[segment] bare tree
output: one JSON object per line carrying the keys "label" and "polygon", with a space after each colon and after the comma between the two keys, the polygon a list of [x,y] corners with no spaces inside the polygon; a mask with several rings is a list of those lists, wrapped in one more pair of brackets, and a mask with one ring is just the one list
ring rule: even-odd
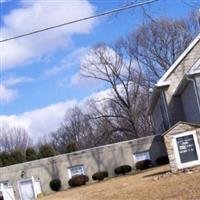
{"label": "bare tree", "polygon": [[74,107],[74,108],[68,111],[64,120],[59,129],[53,133],[51,133],[48,139],[48,143],[51,143],[56,150],[64,154],[67,150],[67,146],[71,144],[77,145],[76,146],[77,150],[88,148],[93,146],[92,140],[93,130],[89,120],[88,115],[83,113],[80,108],[76,107]]}
{"label": "bare tree", "polygon": [[19,149],[20,150],[25,150],[32,142],[28,134],[25,130],[26,129],[20,128],[1,128],[0,133],[0,150],[2,151],[11,152],[11,151]]}
{"label": "bare tree", "polygon": [[146,24],[143,25],[126,37],[119,40],[112,46],[101,43],[92,48],[89,55],[85,59],[81,67],[82,76],[89,78],[97,79],[103,82],[108,89],[108,93],[102,96],[89,101],[87,105],[88,107],[84,113],[81,109],[76,107],[67,114],[65,119],[61,126],[56,132],[51,134],[48,141],[53,145],[55,149],[62,153],[66,152],[66,146],[71,142],[75,142],[77,149],[82,149],[139,137],[149,135],[153,133],[152,125],[147,113],[150,93],[149,91],[152,86],[172,64],[184,50],[193,38],[197,32],[197,22],[192,14],[187,19],[179,20],[164,19],[154,20],[149,17]]}
{"label": "bare tree", "polygon": [[113,130],[122,132],[126,133],[131,136],[127,138],[136,138],[144,134],[138,128],[141,123],[141,119],[143,119],[143,125],[146,127],[148,123],[148,129],[151,130],[150,122],[148,117],[141,117],[142,115],[146,115],[146,108],[148,104],[148,82],[143,75],[140,64],[141,63],[135,62],[134,57],[130,54],[128,50],[124,44],[118,42],[113,48],[109,47],[105,44],[99,44],[92,49],[89,56],[85,60],[82,67],[82,75],[86,77],[93,78],[103,81],[111,88],[110,92],[111,93],[99,100],[104,104],[104,109],[99,109],[96,106],[96,111],[97,115],[92,118],[96,119],[103,118],[108,118],[112,119],[112,125],[116,124],[113,128]]}
{"label": "bare tree", "polygon": [[119,40],[112,46],[105,44],[99,44],[92,48],[90,54],[86,57],[81,69],[83,76],[100,80],[104,82],[106,86],[111,88],[112,94],[104,97],[101,101],[104,101],[104,109],[100,109],[96,106],[96,115],[93,119],[105,118],[109,118],[112,126],[112,131],[124,133],[123,138],[135,138],[152,133],[152,126],[147,113],[149,98],[149,90],[152,86],[175,61],[178,57],[185,49],[197,33],[197,21],[194,20],[194,16],[191,15],[185,19],[179,20],[175,20],[164,18],[155,20],[148,16],[147,23],[141,26],[126,37]]}
{"label": "bare tree", "polygon": [[147,23],[141,26],[136,30],[130,33],[128,37],[123,39],[123,44],[129,48],[129,52],[142,66],[144,71],[150,78],[151,82],[155,83],[163,74],[175,61],[179,56],[186,48],[191,41],[194,37],[199,31],[198,22],[196,18],[196,13],[191,13],[187,18],[179,20],[175,20],[166,18],[162,18],[157,20],[153,20],[150,16],[146,17],[147,19]]}

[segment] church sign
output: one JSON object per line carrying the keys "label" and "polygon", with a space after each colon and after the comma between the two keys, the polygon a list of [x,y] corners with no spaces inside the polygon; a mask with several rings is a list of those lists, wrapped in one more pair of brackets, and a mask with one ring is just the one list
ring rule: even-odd
{"label": "church sign", "polygon": [[191,167],[195,165],[200,164],[200,150],[198,140],[196,133],[196,131],[188,131],[190,132],[181,133],[173,136],[173,144],[175,156],[178,168],[180,169],[188,167]]}
{"label": "church sign", "polygon": [[181,163],[185,163],[193,161],[198,160],[198,157],[195,144],[193,135],[189,135],[185,136],[176,138],[177,145],[178,147],[179,155]]}
{"label": "church sign", "polygon": [[186,122],[179,122],[176,124],[163,134],[166,149],[168,154],[170,167],[172,172],[176,172],[185,168],[195,167],[200,166],[200,124],[194,124]]}

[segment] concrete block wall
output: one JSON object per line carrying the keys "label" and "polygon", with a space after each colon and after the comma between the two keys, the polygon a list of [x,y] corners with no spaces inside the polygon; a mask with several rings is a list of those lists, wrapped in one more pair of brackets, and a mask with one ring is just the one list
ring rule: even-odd
{"label": "concrete block wall", "polygon": [[[62,189],[68,189],[68,182],[69,178],[68,173],[68,168],[77,165],[84,165],[85,173],[91,179],[92,174],[98,171],[105,170],[109,171],[109,176],[114,176],[114,170],[117,166],[127,164],[134,168],[135,165],[133,157],[133,154],[137,152],[149,151],[152,162],[155,163],[157,158],[166,155],[166,151],[163,138],[160,136],[150,136],[146,137],[137,139],[104,146],[94,148],[80,151],[72,153],[60,155],[53,157],[29,162],[10,166],[6,167],[0,168],[0,181],[9,180],[13,186],[16,193],[17,199],[19,199],[19,195],[18,190],[17,181],[23,178],[28,178],[33,176],[35,179],[40,181],[43,193],[48,194],[52,192],[49,187],[49,183],[52,179],[56,178],[60,178],[62,185]],[[22,173],[25,175],[22,177]]]}

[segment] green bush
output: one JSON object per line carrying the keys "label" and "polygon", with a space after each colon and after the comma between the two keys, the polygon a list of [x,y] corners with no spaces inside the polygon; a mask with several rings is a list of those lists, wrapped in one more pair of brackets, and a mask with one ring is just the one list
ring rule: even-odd
{"label": "green bush", "polygon": [[72,142],[68,144],[67,145],[66,147],[67,153],[71,153],[72,152],[77,151],[77,146],[75,142]]}
{"label": "green bush", "polygon": [[164,165],[169,163],[169,159],[168,156],[165,156],[157,158],[156,162],[157,164],[158,165]]}
{"label": "green bush", "polygon": [[9,153],[5,152],[2,152],[0,155],[1,160],[2,164],[3,167],[8,166],[14,164],[13,156],[12,158]]}
{"label": "green bush", "polygon": [[45,158],[49,157],[57,155],[56,154],[56,153],[54,149],[51,145],[47,144],[43,145],[39,148],[39,153],[41,158]]}
{"label": "green bush", "polygon": [[137,168],[135,169],[142,170],[152,167],[152,163],[151,160],[144,160],[142,161],[138,161],[135,166]]}
{"label": "green bush", "polygon": [[34,148],[30,147],[29,146],[26,150],[26,160],[29,161],[35,160],[39,158],[38,157],[37,153]]}
{"label": "green bush", "polygon": [[7,152],[2,152],[0,155],[0,157],[1,167],[3,167],[15,164],[22,163],[26,161],[26,158],[24,154],[21,150],[15,150],[9,153]]}
{"label": "green bush", "polygon": [[1,157],[0,158],[0,167],[3,167],[3,163]]}
{"label": "green bush", "polygon": [[26,161],[26,158],[24,154],[21,150],[15,150],[10,153],[10,157],[11,157],[13,161],[13,165],[14,164],[22,163]]}
{"label": "green bush", "polygon": [[92,175],[92,179],[95,180],[101,181],[105,178],[108,177],[108,172],[106,171],[99,171],[101,172],[97,172]]}
{"label": "green bush", "polygon": [[79,186],[87,184],[85,183],[89,181],[89,180],[88,176],[84,175],[75,175],[77,176],[73,176],[70,180],[69,178],[68,184],[72,187],[76,187]]}
{"label": "green bush", "polygon": [[50,181],[49,185],[51,189],[51,190],[55,191],[59,191],[61,187],[61,183],[60,179],[54,179]]}
{"label": "green bush", "polygon": [[114,172],[116,172],[114,173],[118,175],[119,174],[123,174],[124,175],[129,172],[131,172],[132,169],[131,166],[127,165],[124,165],[120,166],[116,168],[115,168]]}

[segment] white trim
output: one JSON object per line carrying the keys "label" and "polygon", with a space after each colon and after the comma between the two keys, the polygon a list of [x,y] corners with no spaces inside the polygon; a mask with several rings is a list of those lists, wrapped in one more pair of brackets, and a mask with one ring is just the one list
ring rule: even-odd
{"label": "white trim", "polygon": [[191,72],[187,75],[195,75],[200,74],[200,70],[196,70],[198,71]]}
{"label": "white trim", "polygon": [[184,58],[192,49],[197,43],[198,41],[199,43],[200,37],[200,32],[198,35],[190,44],[186,49],[179,57],[174,63],[167,71],[157,83],[156,86],[158,87],[162,87],[163,84],[166,85],[165,79],[174,71],[179,64]]}
{"label": "white trim", "polygon": [[[138,161],[147,160],[145,159],[151,160],[151,157],[149,151],[145,151],[141,152],[137,152],[133,153],[133,158],[135,163],[140,162]],[[136,158],[139,156],[143,156],[144,159],[140,159]]]}
{"label": "white trim", "polygon": [[161,87],[165,87],[170,85],[170,81],[163,81],[162,83],[158,83],[160,82],[158,81],[159,82],[154,85],[158,88]]}
{"label": "white trim", "polygon": [[3,186],[7,188],[7,187],[11,187],[11,182],[8,180],[3,180],[5,181],[0,181],[0,185],[3,184]]}
{"label": "white trim", "polygon": [[20,183],[27,182],[27,181],[31,181],[31,182],[33,186],[34,198],[37,199],[37,196],[35,188],[34,177],[32,176],[31,178],[27,178],[19,180],[17,182],[18,187],[20,196],[20,200],[24,200],[22,199],[22,195]]}
{"label": "white trim", "polygon": [[[172,140],[174,151],[176,161],[178,169],[182,169],[195,166],[198,165],[200,165],[200,149],[198,140],[197,136],[196,131],[187,131],[189,132],[185,132],[181,134],[177,134],[172,136]],[[185,163],[181,163],[180,157],[177,144],[176,139],[180,137],[188,136],[189,135],[193,135],[194,142],[196,149],[198,160],[193,161]]]}
{"label": "white trim", "polygon": [[[80,164],[81,165],[76,165],[68,168],[68,175],[69,179],[73,177],[71,176],[75,176],[71,174],[73,173],[71,171],[73,168],[80,167],[82,172],[81,174],[85,175],[85,172],[84,165]],[[80,173],[76,174],[79,175],[80,175]]]}

